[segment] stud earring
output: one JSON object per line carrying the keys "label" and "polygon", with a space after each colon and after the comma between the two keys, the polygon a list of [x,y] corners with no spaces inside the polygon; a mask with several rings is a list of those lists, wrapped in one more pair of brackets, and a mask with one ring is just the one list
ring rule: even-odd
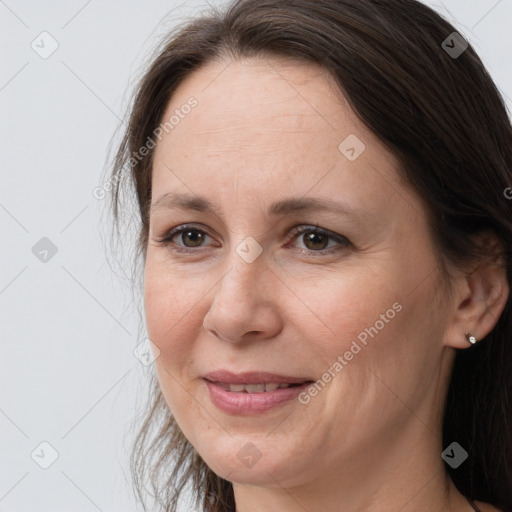
{"label": "stud earring", "polygon": [[476,344],[478,340],[477,340],[475,336],[474,336],[469,333],[465,333],[466,340],[471,344],[474,345]]}

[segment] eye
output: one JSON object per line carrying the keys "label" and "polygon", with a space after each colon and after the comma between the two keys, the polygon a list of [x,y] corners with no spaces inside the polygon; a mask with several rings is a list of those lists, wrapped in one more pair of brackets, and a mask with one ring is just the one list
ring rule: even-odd
{"label": "eye", "polygon": [[292,232],[292,241],[298,239],[303,243],[303,247],[298,247],[304,252],[326,254],[342,250],[351,245],[350,241],[346,238],[330,231],[318,227],[318,225],[312,226],[301,225],[295,227]]}
{"label": "eye", "polygon": [[[156,240],[161,245],[165,247],[172,244],[174,250],[181,252],[198,252],[193,250],[196,248],[200,248],[205,240],[207,238],[211,238],[205,231],[196,227],[186,225],[182,225],[174,228],[167,232],[165,236]],[[174,241],[175,237],[177,241]]]}
{"label": "eye", "polygon": [[[345,249],[352,244],[347,238],[325,229],[316,226],[300,225],[294,228],[290,234],[291,242],[297,239],[303,242],[303,247],[298,247],[302,252],[311,255],[321,256]],[[170,230],[162,237],[155,241],[164,247],[172,245],[172,250],[179,252],[188,253],[199,252],[195,249],[205,248],[204,242],[210,237],[205,230],[189,225],[180,225]]]}

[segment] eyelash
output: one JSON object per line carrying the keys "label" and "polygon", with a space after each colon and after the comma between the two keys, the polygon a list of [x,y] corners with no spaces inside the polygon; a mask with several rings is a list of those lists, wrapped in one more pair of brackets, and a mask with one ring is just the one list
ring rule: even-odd
{"label": "eyelash", "polygon": [[[348,239],[331,231],[321,228],[317,225],[299,225],[294,227],[291,232],[290,241],[294,240],[302,234],[311,232],[325,236],[338,242],[338,246],[322,249],[317,251],[305,248],[298,248],[304,253],[309,253],[308,256],[316,257],[329,255],[347,248],[352,244]],[[157,243],[164,247],[173,246],[172,250],[177,252],[186,253],[197,253],[198,249],[175,244],[172,240],[175,236],[187,231],[196,231],[210,236],[207,232],[192,225],[182,225],[171,229],[162,238],[156,239]],[[197,248],[202,249],[201,246]]]}

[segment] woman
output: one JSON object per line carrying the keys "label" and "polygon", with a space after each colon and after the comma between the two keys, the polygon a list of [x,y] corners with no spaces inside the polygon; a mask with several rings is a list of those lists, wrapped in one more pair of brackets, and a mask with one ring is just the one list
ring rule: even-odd
{"label": "woman", "polygon": [[337,511],[512,510],[511,422],[512,316],[509,294],[512,271],[512,202],[506,194],[512,183],[512,130],[503,100],[472,47],[434,11],[415,0],[236,0],[226,10],[198,18],[171,35],[143,77],[135,94],[128,126],[115,160],[113,210],[118,221],[123,183],[137,200],[141,223],[138,247],[144,267],[144,298],[147,330],[156,357],[152,401],[133,453],[133,473],[141,502],[143,481],[149,477],[157,504],[173,512],[188,484],[202,511]]}

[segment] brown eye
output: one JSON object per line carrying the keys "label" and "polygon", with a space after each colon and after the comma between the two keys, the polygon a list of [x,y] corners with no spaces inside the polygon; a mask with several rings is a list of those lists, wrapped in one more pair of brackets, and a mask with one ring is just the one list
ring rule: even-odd
{"label": "brown eye", "polygon": [[326,235],[316,232],[311,232],[303,235],[303,240],[305,245],[308,249],[315,250],[321,250],[326,248],[328,244],[328,238]]}
{"label": "brown eye", "polygon": [[352,245],[348,239],[338,234],[324,229],[317,226],[307,226],[302,225],[294,227],[292,241],[299,240],[304,247],[297,247],[310,254],[318,253],[318,256],[322,255],[326,255],[333,252],[342,250]]}
{"label": "brown eye", "polygon": [[204,239],[204,234],[200,230],[194,229],[187,229],[181,233],[181,240],[186,247],[195,247],[200,246]]}
{"label": "brown eye", "polygon": [[171,248],[179,252],[195,252],[194,248],[204,248],[209,247],[204,242],[209,238],[211,238],[204,230],[184,225],[186,226],[179,226],[170,230],[165,236],[156,242],[165,247],[169,246]]}
{"label": "brown eye", "polygon": [[[291,242],[299,240],[302,246],[297,247],[306,255],[314,255],[321,256],[345,249],[352,245],[348,239],[338,234],[324,229],[317,226],[309,226],[301,225],[294,228]],[[212,238],[204,230],[190,226],[182,225],[172,229],[162,238],[156,241],[163,246],[168,246],[174,251],[186,253],[199,253],[193,249],[201,248],[205,249],[209,247],[205,242],[207,238]],[[217,246],[214,240],[214,246]]]}

